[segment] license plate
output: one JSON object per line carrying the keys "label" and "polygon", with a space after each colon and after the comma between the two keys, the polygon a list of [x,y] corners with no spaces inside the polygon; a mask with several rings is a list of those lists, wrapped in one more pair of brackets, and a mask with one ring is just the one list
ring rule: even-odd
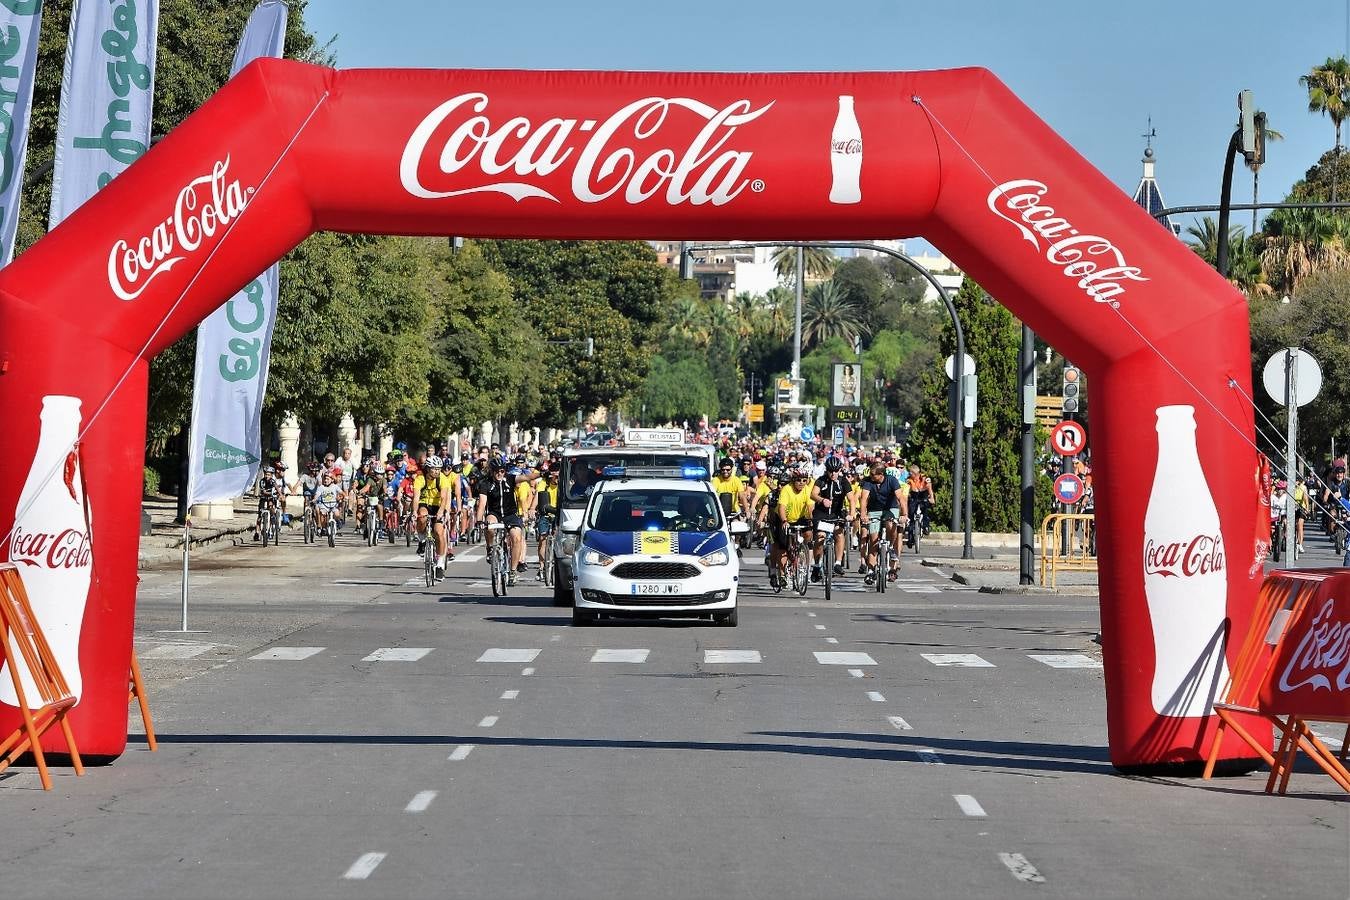
{"label": "license plate", "polygon": [[681,585],[677,583],[635,583],[631,585],[631,593],[637,595],[676,595],[680,593]]}

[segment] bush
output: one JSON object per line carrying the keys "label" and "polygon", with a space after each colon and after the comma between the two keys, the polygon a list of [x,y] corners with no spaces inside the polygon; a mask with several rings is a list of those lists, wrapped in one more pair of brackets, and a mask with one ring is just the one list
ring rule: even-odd
{"label": "bush", "polygon": [[159,472],[153,468],[146,466],[143,471],[143,489],[145,495],[154,495],[159,493],[161,481]]}

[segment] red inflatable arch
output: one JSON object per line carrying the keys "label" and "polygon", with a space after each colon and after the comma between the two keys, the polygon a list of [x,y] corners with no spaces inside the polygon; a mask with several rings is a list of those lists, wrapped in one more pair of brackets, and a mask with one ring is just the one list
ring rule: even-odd
{"label": "red inflatable arch", "polygon": [[[0,274],[0,395],[12,460],[61,459],[76,415],[84,429],[83,469],[92,516],[92,549],[56,505],[77,503],[78,480],[35,494],[12,465],[0,481],[0,533],[10,530],[22,495],[39,498],[12,535],[9,551],[36,592],[58,590],[64,571],[92,567],[92,585],[81,619],[79,590],[60,596],[67,622],[49,626],[77,644],[82,698],[73,715],[80,750],[90,756],[115,757],[126,745],[128,655],[132,644],[148,361],[314,230],[516,238],[854,239],[922,233],[1090,375],[1110,757],[1122,769],[1199,761],[1212,736],[1206,702],[1226,673],[1227,634],[1244,633],[1261,575],[1254,563],[1255,455],[1250,412],[1228,380],[1250,391],[1248,320],[1244,299],[1059,138],[990,73],[977,69],[919,73],[744,74],[332,69],[264,59],[245,69],[185,123]],[[16,716],[13,707],[0,706],[0,731]],[[55,435],[39,448],[43,419]],[[1222,758],[1244,755],[1236,740]]]}

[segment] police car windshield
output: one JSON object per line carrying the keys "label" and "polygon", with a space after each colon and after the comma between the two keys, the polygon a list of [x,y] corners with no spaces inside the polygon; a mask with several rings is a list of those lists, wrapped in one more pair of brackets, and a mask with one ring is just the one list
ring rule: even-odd
{"label": "police car windshield", "polygon": [[604,474],[606,468],[621,467],[627,472],[640,477],[644,468],[659,468],[673,471],[681,469],[707,466],[706,460],[684,452],[661,452],[657,451],[635,452],[630,450],[625,452],[599,453],[565,457],[560,481],[564,503],[575,508],[583,507],[597,483],[611,477]]}
{"label": "police car windshield", "polygon": [[721,511],[712,494],[705,491],[658,489],[645,489],[636,487],[603,495],[592,507],[589,527],[600,531],[623,532],[654,531],[713,531],[721,528]]}

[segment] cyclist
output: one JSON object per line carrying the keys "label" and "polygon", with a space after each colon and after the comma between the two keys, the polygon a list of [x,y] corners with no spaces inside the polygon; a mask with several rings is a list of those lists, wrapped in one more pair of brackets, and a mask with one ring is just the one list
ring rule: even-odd
{"label": "cyclist", "polygon": [[[353,489],[358,498],[357,516],[358,522],[363,522],[367,514],[368,506],[364,499],[368,497],[374,497],[381,500],[384,496],[386,483],[382,472],[377,469],[375,457],[370,457],[362,469],[353,479]],[[380,523],[376,522],[371,526],[378,531]]]}
{"label": "cyclist", "polygon": [[[826,520],[833,522],[836,526],[834,533],[834,564],[832,572],[835,577],[844,575],[843,559],[847,532],[846,526],[851,509],[849,499],[849,486],[842,476],[843,462],[839,457],[831,455],[824,462],[824,474],[815,481],[810,494],[813,504],[813,524]],[[812,581],[820,581],[824,543],[823,539],[818,539],[815,544],[813,554]],[[818,537],[823,537],[815,527]]]}
{"label": "cyclist", "polygon": [[414,522],[416,507],[416,478],[421,470],[413,459],[407,458],[405,462],[406,467],[404,475],[399,485],[398,494],[400,522],[406,533],[414,528]]}
{"label": "cyclist", "polygon": [[545,485],[537,491],[537,550],[539,563],[538,580],[544,580],[544,566],[552,564],[550,549],[551,537],[558,515],[558,471],[545,463]]}
{"label": "cyclist", "polygon": [[424,471],[414,479],[413,492],[417,510],[418,554],[423,554],[428,538],[428,522],[434,534],[436,550],[435,578],[443,578],[448,550],[444,523],[452,505],[452,486],[450,478],[442,473],[443,460],[433,454],[426,457]]}
{"label": "cyclist", "polygon": [[909,518],[915,518],[922,506],[923,536],[927,536],[929,532],[928,523],[931,518],[931,512],[933,497],[933,483],[931,477],[924,472],[918,463],[912,463],[909,468],[906,484],[908,491],[908,502],[906,508]]}
{"label": "cyclist", "polygon": [[264,467],[260,473],[258,485],[259,506],[254,531],[254,540],[260,540],[263,535],[262,525],[264,512],[271,509],[276,515],[279,526],[280,522],[281,498],[284,492],[284,463],[277,461],[272,466]]}
{"label": "cyclist", "polygon": [[[534,479],[524,481],[516,481],[515,489],[518,513],[527,526],[533,523],[535,515],[536,493]],[[508,478],[514,478],[532,471],[525,455],[517,453],[514,457],[511,465],[508,469]],[[516,566],[516,571],[525,572],[527,567],[523,551]],[[535,478],[539,477],[536,472]]]}
{"label": "cyclist", "polygon": [[[863,486],[863,513],[867,516],[869,537],[867,554],[868,570],[865,583],[872,584],[879,575],[876,567],[880,537],[883,526],[892,547],[897,547],[897,526],[901,517],[899,508],[901,485],[898,478],[887,474],[885,464],[878,462],[873,464],[868,477]],[[888,580],[895,580],[898,576],[898,559],[892,554]]]}
{"label": "cyclist", "polygon": [[311,508],[314,495],[320,485],[319,464],[317,460],[311,460],[306,466],[306,474],[299,479],[292,493],[302,495],[304,506],[307,512],[312,512]]}
{"label": "cyclist", "polygon": [[811,463],[802,463],[792,470],[790,482],[779,488],[777,506],[777,525],[771,564],[771,574],[776,573],[781,583],[785,575],[785,554],[789,546],[789,527],[795,525],[805,526],[806,530],[804,537],[808,542],[812,540]]}
{"label": "cyclist", "polygon": [[313,508],[316,516],[318,531],[322,533],[327,528],[330,517],[336,517],[342,495],[336,483],[334,474],[328,470],[324,470],[321,474],[320,485],[316,488],[312,501]]}
{"label": "cyclist", "polygon": [[728,457],[723,457],[719,464],[718,473],[712,477],[711,483],[725,514],[729,517],[738,515],[750,507],[751,495],[744,477],[734,473],[733,461]]}
{"label": "cyclist", "polygon": [[[506,463],[494,456],[489,463],[490,480],[479,485],[477,507],[478,518],[489,523],[500,523],[506,526],[509,537],[510,562],[509,567],[508,585],[515,585],[517,569],[524,557],[524,523],[518,503],[517,486],[523,482],[533,482],[538,476],[538,472],[526,472],[509,475]],[[487,531],[487,547],[490,555],[492,544],[492,531]]]}

